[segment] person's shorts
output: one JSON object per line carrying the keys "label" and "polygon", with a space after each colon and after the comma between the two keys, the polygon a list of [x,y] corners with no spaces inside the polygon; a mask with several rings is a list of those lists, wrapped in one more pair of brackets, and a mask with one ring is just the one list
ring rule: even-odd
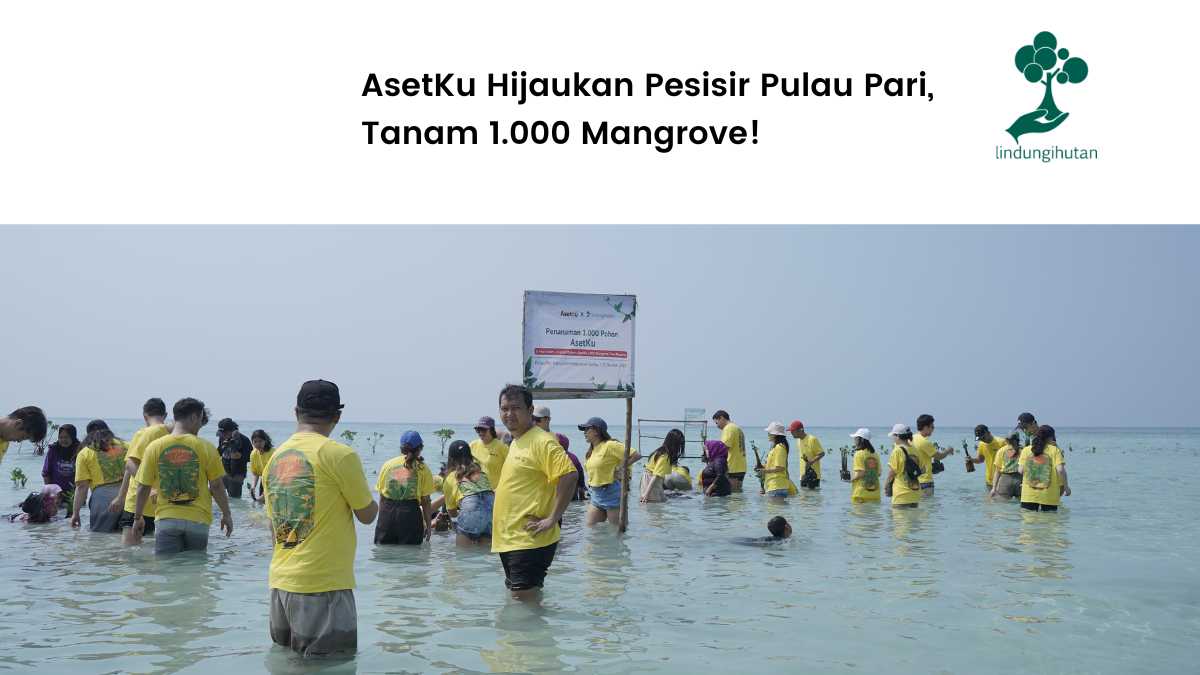
{"label": "person's shorts", "polygon": [[728,473],[727,476],[732,480],[743,481],[747,472],[740,472],[738,473]]}
{"label": "person's shorts", "polygon": [[203,551],[207,549],[210,525],[184,519],[166,518],[157,520],[155,535],[155,555],[167,555],[194,550]]}
{"label": "person's shorts", "polygon": [[288,647],[305,657],[325,655],[343,651],[354,652],[357,648],[357,615],[353,591],[348,589],[314,593],[295,593],[273,588],[270,593],[269,630],[272,641],[282,646]]}
{"label": "person's shorts", "polygon": [[421,545],[425,539],[425,530],[424,515],[418,500],[394,500],[381,496],[379,512],[374,535],[374,544]]}
{"label": "person's shorts", "polygon": [[245,480],[245,475],[235,476],[225,475],[222,478],[227,494],[231,498],[241,498],[243,484]]}
{"label": "person's shorts", "polygon": [[999,496],[1010,498],[1019,498],[1021,493],[1022,477],[1019,473],[1011,473],[1007,474],[1001,474],[996,485],[996,491]]}
{"label": "person's shorts", "polygon": [[109,506],[113,499],[118,496],[121,485],[120,481],[103,485],[92,489],[88,499],[89,517],[89,529],[93,532],[100,532],[107,533],[120,532],[118,524],[124,511],[114,513],[109,510]]}
{"label": "person's shorts", "polygon": [[880,503],[881,499],[877,497],[875,498],[851,498],[851,502],[856,504],[865,503]]}
{"label": "person's shorts", "polygon": [[621,481],[615,481],[607,485],[601,486],[590,486],[590,503],[597,508],[605,511],[618,509],[620,505],[620,501]]}
{"label": "person's shorts", "polygon": [[[117,528],[122,529],[128,527],[132,527],[135,519],[134,514],[127,511],[123,511]],[[145,527],[142,535],[150,535],[154,533],[155,529],[155,518],[151,516],[143,516]]]}
{"label": "person's shorts", "polygon": [[557,542],[541,548],[503,552],[499,554],[505,573],[505,586],[512,591],[519,591],[543,587],[546,574],[554,558],[557,546]]}
{"label": "person's shorts", "polygon": [[459,512],[455,525],[456,531],[474,541],[478,540],[483,537],[490,537],[492,532],[492,519],[495,496],[494,492],[483,492],[464,497],[459,505]]}
{"label": "person's shorts", "polygon": [[790,493],[788,489],[780,489],[768,491],[766,494],[769,497],[781,497],[785,498],[789,496]]}
{"label": "person's shorts", "polygon": [[1020,506],[1024,509],[1032,511],[1036,511],[1053,512],[1058,510],[1058,505],[1050,505],[1028,502],[1021,502]]}
{"label": "person's shorts", "polygon": [[912,503],[899,504],[893,503],[891,507],[896,508],[914,509],[918,507],[919,502],[914,502]]}

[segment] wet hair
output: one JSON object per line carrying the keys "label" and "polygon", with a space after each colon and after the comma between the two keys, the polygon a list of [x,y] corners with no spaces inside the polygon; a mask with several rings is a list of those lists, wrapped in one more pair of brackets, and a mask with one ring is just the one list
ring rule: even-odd
{"label": "wet hair", "polygon": [[176,421],[198,414],[202,414],[202,418],[206,418],[205,411],[205,406],[203,402],[197,399],[190,397],[186,397],[177,401],[173,407],[173,416]]}
{"label": "wet hair", "polygon": [[154,397],[147,400],[143,406],[143,414],[148,417],[166,417],[167,414],[165,402],[162,398]]}
{"label": "wet hair", "polygon": [[768,435],[768,438],[771,444],[772,448],[777,444],[781,444],[785,447],[785,451],[791,452],[785,435]]}
{"label": "wet hair", "polygon": [[780,516],[775,516],[768,521],[767,528],[771,535],[778,538],[783,537],[788,523],[784,517]]}
{"label": "wet hair", "polygon": [[1055,430],[1051,427],[1047,425],[1042,425],[1037,430],[1031,443],[1032,452],[1034,456],[1040,456],[1044,453],[1045,447],[1048,441],[1055,440]]}
{"label": "wet hair", "polygon": [[933,424],[935,420],[933,416],[928,414],[923,414],[917,417],[916,424],[916,428],[918,431],[924,428]]}
{"label": "wet hair", "polygon": [[44,441],[48,428],[48,423],[44,413],[40,407],[34,406],[26,406],[13,411],[8,417],[17,420],[20,424],[22,430],[35,444]]}
{"label": "wet hair", "polygon": [[876,451],[870,440],[865,438],[859,437],[854,437],[855,445],[855,449],[865,449],[873,453],[877,452]]}
{"label": "wet hair", "polygon": [[651,459],[657,459],[662,453],[666,454],[671,465],[676,465],[683,451],[685,443],[685,437],[682,431],[678,429],[671,429],[666,435],[661,446],[652,454]]}
{"label": "wet hair", "polygon": [[723,410],[718,410],[713,414],[712,419],[715,421],[719,419],[729,420],[730,416],[728,412],[722,409]]}
{"label": "wet hair", "polygon": [[527,408],[532,408],[532,403],[533,399],[532,394],[526,387],[518,385],[506,385],[500,392],[498,396],[498,404],[502,404],[505,398],[522,400]]}
{"label": "wet hair", "polygon": [[251,440],[260,439],[264,440],[264,451],[270,451],[273,447],[273,443],[271,438],[265,430],[257,429],[251,433]]}
{"label": "wet hair", "polygon": [[482,468],[475,459],[471,453],[469,445],[461,441],[457,441],[451,444],[448,450],[448,458],[446,466],[447,471],[456,471],[458,477],[462,477],[474,472],[477,469],[482,471]]}

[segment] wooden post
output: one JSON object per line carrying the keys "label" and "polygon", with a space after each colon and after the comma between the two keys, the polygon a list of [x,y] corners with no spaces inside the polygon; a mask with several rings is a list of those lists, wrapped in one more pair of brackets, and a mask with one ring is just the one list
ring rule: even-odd
{"label": "wooden post", "polygon": [[628,523],[628,502],[632,479],[631,475],[624,473],[624,468],[628,462],[630,454],[632,423],[633,400],[632,396],[627,398],[625,443],[624,448],[624,455],[622,465],[622,475],[619,520],[619,532],[625,533]]}

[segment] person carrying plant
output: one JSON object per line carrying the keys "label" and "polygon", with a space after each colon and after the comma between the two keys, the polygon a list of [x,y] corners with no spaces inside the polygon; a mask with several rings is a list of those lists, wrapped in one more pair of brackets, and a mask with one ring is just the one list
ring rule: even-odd
{"label": "person carrying plant", "polygon": [[819,440],[814,436],[807,434],[803,422],[795,420],[788,425],[788,430],[795,439],[799,451],[801,466],[801,477],[800,486],[809,489],[819,489],[821,477],[821,469],[820,460],[825,456],[825,452]]}

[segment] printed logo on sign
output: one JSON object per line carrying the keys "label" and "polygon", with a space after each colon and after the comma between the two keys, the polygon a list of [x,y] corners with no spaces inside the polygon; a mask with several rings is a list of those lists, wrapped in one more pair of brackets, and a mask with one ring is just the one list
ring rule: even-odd
{"label": "printed logo on sign", "polygon": [[1021,147],[1020,137],[1030,134],[1041,134],[1051,132],[1063,124],[1071,114],[1060,109],[1054,97],[1055,85],[1081,84],[1088,77],[1089,69],[1085,59],[1072,55],[1069,49],[1059,46],[1057,37],[1049,31],[1042,31],[1035,35],[1031,44],[1024,45],[1016,51],[1014,62],[1016,68],[1028,83],[1039,85],[1043,97],[1034,109],[1018,116],[1005,131],[1019,144],[1015,149],[996,146],[996,159],[1037,159],[1044,163],[1057,159],[1098,159],[1098,149],[1092,148],[1050,146],[1039,148]]}

